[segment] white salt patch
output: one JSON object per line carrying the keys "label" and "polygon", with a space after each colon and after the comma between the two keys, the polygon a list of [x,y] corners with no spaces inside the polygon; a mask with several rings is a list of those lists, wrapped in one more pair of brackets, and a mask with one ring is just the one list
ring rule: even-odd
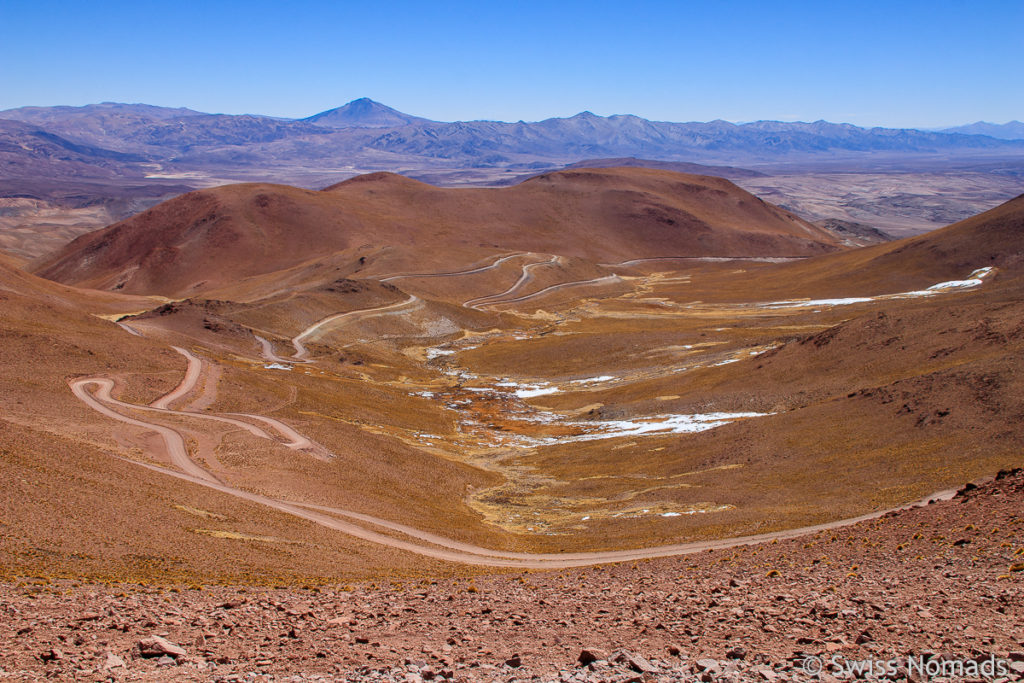
{"label": "white salt patch", "polygon": [[489,388],[475,387],[463,387],[464,390],[476,393],[488,393],[493,390]]}
{"label": "white salt patch", "polygon": [[995,272],[993,267],[985,267],[972,271],[966,280],[957,280],[938,283],[929,287],[925,290],[920,290],[869,297],[860,297],[833,299],[805,300],[782,301],[759,304],[761,308],[788,308],[822,306],[837,306],[885,300],[926,297],[952,290],[972,289],[983,284],[984,278]]}
{"label": "white salt patch", "polygon": [[736,362],[740,359],[734,358],[731,359],[727,359],[714,364],[714,366],[720,366]]}
{"label": "white salt patch", "polygon": [[952,289],[969,289],[983,284],[983,280],[979,278],[973,278],[973,279],[949,281],[935,284],[929,287],[927,291],[932,291]]}
{"label": "white salt patch", "polygon": [[557,393],[560,390],[556,387],[538,387],[534,388],[529,388],[519,389],[514,392],[516,396],[523,398],[527,398]]}
{"label": "white salt patch", "polygon": [[819,306],[836,306],[847,305],[870,302],[876,299],[869,297],[854,297],[856,298],[827,299],[796,301],[784,301],[759,304],[762,308],[789,308]]}
{"label": "white salt patch", "polygon": [[415,392],[410,395],[417,396],[426,398],[430,398],[434,397],[435,393],[428,391],[423,391],[419,392]]}
{"label": "white salt patch", "polygon": [[267,364],[263,366],[266,369],[273,369],[284,370],[288,371],[291,370],[291,366],[281,364],[277,363],[270,363],[272,364]]}
{"label": "white salt patch", "polygon": [[590,519],[590,516],[584,516],[581,521],[586,521]]}
{"label": "white salt patch", "polygon": [[432,360],[442,356],[454,355],[457,351],[437,348],[430,348],[426,350],[426,356],[428,360]]}
{"label": "white salt patch", "polygon": [[571,383],[575,384],[579,384],[600,383],[610,381],[616,379],[614,376],[603,375],[603,376],[577,380],[573,380]]}
{"label": "white salt patch", "polygon": [[731,413],[718,412],[705,414],[683,415],[663,415],[637,420],[601,421],[573,423],[578,426],[592,426],[605,431],[565,438],[564,441],[585,441],[641,435],[655,433],[694,433],[709,430],[726,424],[737,419],[759,417],[771,414],[751,412]]}

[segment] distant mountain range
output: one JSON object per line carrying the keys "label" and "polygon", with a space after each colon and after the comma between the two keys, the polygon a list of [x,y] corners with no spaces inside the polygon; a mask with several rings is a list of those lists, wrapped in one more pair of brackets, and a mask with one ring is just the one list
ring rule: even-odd
{"label": "distant mountain range", "polygon": [[1015,120],[1002,124],[998,124],[981,121],[971,124],[943,129],[939,132],[975,135],[984,135],[999,139],[1016,140],[1024,139],[1024,122]]}
{"label": "distant mountain range", "polygon": [[409,115],[365,98],[301,120],[254,115],[209,114],[183,108],[165,108],[142,104],[104,103],[79,107],[29,107],[0,111],[3,135],[0,139],[0,179],[10,178],[33,168],[44,174],[47,166],[95,165],[98,174],[170,174],[198,170],[208,173],[281,169],[336,169],[549,168],[591,158],[641,157],[666,161],[725,165],[787,163],[834,159],[915,156],[969,157],[1024,156],[1024,140],[1012,139],[1024,125],[1016,121],[1000,126],[980,123],[943,132],[908,129],[862,128],[848,124],[763,121],[741,124],[725,122],[681,123],[652,121],[631,115],[598,116],[586,111],[571,117],[512,123],[492,121],[440,122]]}

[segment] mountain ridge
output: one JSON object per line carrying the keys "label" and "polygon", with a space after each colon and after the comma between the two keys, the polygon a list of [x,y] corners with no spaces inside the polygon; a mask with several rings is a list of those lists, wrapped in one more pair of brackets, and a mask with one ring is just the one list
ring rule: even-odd
{"label": "mountain ridge", "polygon": [[1015,140],[1024,139],[1024,122],[1013,120],[1003,124],[999,124],[983,121],[943,129],[939,132],[979,135],[985,135],[993,138]]}
{"label": "mountain ridge", "polygon": [[741,124],[720,121],[684,123],[653,121],[625,113],[602,117],[587,111],[565,118],[554,117],[534,122],[468,121],[440,122],[406,114],[365,97],[299,120],[257,115],[209,114],[192,110],[110,103],[80,107],[28,107],[0,112],[0,119],[15,119],[38,126],[75,143],[148,156],[157,162],[178,167],[268,167],[283,164],[336,164],[340,161],[381,164],[384,159],[413,158],[424,164],[460,164],[473,167],[523,164],[543,158],[568,163],[583,158],[645,157],[671,161],[719,161],[728,165],[744,162],[896,154],[1024,155],[1024,142],[981,135],[911,129],[865,128],[843,123],[758,121]]}

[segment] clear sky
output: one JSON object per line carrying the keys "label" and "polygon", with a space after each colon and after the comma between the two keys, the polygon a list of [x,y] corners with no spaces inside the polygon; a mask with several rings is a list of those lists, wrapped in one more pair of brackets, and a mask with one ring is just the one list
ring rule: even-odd
{"label": "clear sky", "polygon": [[630,113],[657,120],[683,121],[819,120],[903,127],[936,127],[983,120],[1024,119],[1024,0],[833,2],[703,0],[699,2],[558,1],[458,2],[251,0],[246,2],[133,0],[129,2],[0,0],[0,108],[113,101],[190,107],[201,111],[302,117],[366,96],[409,113],[439,120],[535,120],[589,110],[602,115]]}

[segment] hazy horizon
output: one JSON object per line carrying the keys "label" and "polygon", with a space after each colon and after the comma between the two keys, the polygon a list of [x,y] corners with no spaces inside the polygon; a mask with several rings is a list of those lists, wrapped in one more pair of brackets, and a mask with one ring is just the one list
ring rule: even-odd
{"label": "hazy horizon", "polygon": [[[255,111],[238,112],[204,111],[187,104],[157,104],[139,101],[129,102],[106,101],[71,104],[62,103],[49,105],[27,104],[5,108],[0,111],[23,108],[71,107],[76,108],[101,105],[150,106],[189,109],[202,114],[219,115],[264,116],[289,120],[300,120],[344,106],[358,100],[366,99],[385,106],[391,106],[386,103],[371,97],[364,96],[324,110],[288,117],[273,115]],[[565,116],[554,116],[543,119],[493,119],[475,118],[444,120],[432,119],[440,123],[491,121],[502,123],[512,123],[521,122],[532,123],[555,118],[570,118],[587,113],[606,118],[618,116],[641,116],[630,112],[600,113],[588,109]],[[672,123],[709,123],[717,120],[739,126],[758,122],[811,123],[824,122],[832,124],[850,124],[850,121],[832,121],[825,119],[804,120],[800,119],[785,120],[781,119],[756,119],[737,121],[719,118],[700,121],[665,121]],[[926,131],[978,124],[1007,125],[1021,121],[1012,119],[1005,121],[992,121],[988,120],[966,121],[943,126],[904,126],[895,128],[901,128]],[[402,110],[401,113],[416,116],[420,116],[415,110],[409,111]],[[859,126],[867,129],[874,126]],[[877,126],[885,128],[889,126]]]}

